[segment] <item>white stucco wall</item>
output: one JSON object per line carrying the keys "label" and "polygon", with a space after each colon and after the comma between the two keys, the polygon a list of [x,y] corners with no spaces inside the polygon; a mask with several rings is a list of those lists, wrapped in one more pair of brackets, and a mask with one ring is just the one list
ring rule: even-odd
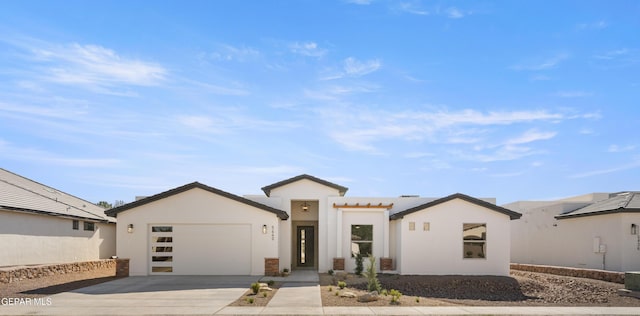
{"label": "white stucco wall", "polygon": [[[551,265],[617,271],[635,271],[640,270],[640,250],[638,250],[639,241],[637,235],[631,235],[630,230],[631,222],[640,225],[640,214],[634,213],[611,214],[555,220],[554,216],[586,205],[585,203],[569,203],[563,202],[530,209],[521,210],[523,215],[519,221],[513,221],[511,230],[512,240],[512,262],[517,263]],[[605,252],[594,252],[594,238],[599,238],[599,244],[606,246]],[[512,205],[505,205],[513,210]]]}
{"label": "white stucco wall", "polygon": [[[122,258],[130,258],[130,275],[147,275],[149,271],[149,230],[152,225],[182,225],[179,227],[189,227],[185,225],[248,225],[250,235],[250,275],[260,275],[264,273],[264,258],[278,258],[278,243],[281,237],[279,230],[281,220],[274,214],[251,206],[198,188],[190,190],[122,212],[118,214],[117,241],[117,255]],[[207,242],[214,243],[228,243],[230,249],[237,247],[246,247],[243,241],[235,240],[231,238],[213,238]],[[207,267],[192,266],[196,274],[206,274]],[[234,262],[223,262],[222,265],[228,265],[228,271],[235,271]],[[126,227],[130,224],[134,224],[134,233],[128,233]],[[267,225],[268,229],[267,235],[262,233],[262,225]],[[179,232],[174,232],[174,238],[180,238]],[[204,234],[202,238],[212,238]],[[226,267],[217,267],[222,271]],[[211,257],[217,254],[206,254]],[[199,251],[195,248],[190,251]],[[202,258],[206,260],[215,258]]]}
{"label": "white stucco wall", "polygon": [[[402,274],[425,274],[442,275],[451,274],[474,275],[509,275],[510,241],[510,216],[459,199],[455,199],[406,216],[402,219],[394,221],[399,227],[400,235],[397,264],[397,270]],[[486,241],[487,245],[486,258],[465,259],[463,255],[463,223],[486,223],[487,228]],[[415,231],[409,231],[409,222],[415,222]],[[422,227],[425,222],[429,223],[430,231],[424,231]]]}
{"label": "white stucco wall", "polygon": [[280,230],[281,234],[279,255],[280,259],[280,269],[292,269],[292,223],[297,220],[291,210],[292,201],[312,201],[317,202],[318,211],[317,218],[318,223],[327,223],[318,225],[317,234],[317,250],[318,254],[317,263],[318,272],[326,272],[332,267],[333,253],[332,244],[335,244],[335,226],[330,226],[335,220],[335,215],[330,212],[331,207],[328,202],[329,197],[339,196],[339,191],[335,189],[307,179],[303,179],[271,190],[270,195],[271,199],[279,199],[281,202],[280,206],[273,206],[284,211],[290,216],[289,220],[280,222]]}
{"label": "white stucco wall", "polygon": [[64,263],[95,260],[109,258],[116,254],[115,223],[95,223],[96,231],[83,231],[83,221],[79,219],[79,230],[72,230],[72,219],[50,216],[0,210],[0,266],[35,264]]}
{"label": "white stucco wall", "polygon": [[[385,234],[386,229],[388,229],[388,214],[385,222],[385,211],[372,209],[343,209],[342,232],[341,253],[339,257],[345,258],[345,271],[349,272],[353,272],[356,266],[355,259],[351,257],[351,231],[352,225],[373,225],[373,241],[372,248],[373,256],[377,258],[388,257],[388,249],[385,257],[385,245],[388,245],[388,238]],[[379,260],[375,261],[379,264]]]}

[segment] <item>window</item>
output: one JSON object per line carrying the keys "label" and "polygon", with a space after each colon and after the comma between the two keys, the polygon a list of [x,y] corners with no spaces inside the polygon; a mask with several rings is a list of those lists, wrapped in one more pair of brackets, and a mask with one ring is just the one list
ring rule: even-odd
{"label": "window", "polygon": [[79,230],[79,221],[77,220],[73,220],[72,223],[72,229],[75,230]]}
{"label": "window", "polygon": [[91,222],[83,222],[84,226],[84,230],[87,231],[95,231],[95,223]]}
{"label": "window", "polygon": [[466,222],[463,226],[463,258],[486,258],[486,224],[480,223],[475,223],[467,224]]}
{"label": "window", "polygon": [[153,226],[152,228],[152,232],[172,232],[172,226]]}
{"label": "window", "polygon": [[415,222],[409,222],[409,231],[415,231]]}
{"label": "window", "polygon": [[373,232],[373,225],[351,225],[351,256],[356,257],[360,253],[363,257],[367,257],[372,254]]}
{"label": "window", "polygon": [[172,237],[153,237],[152,240],[152,242],[157,243],[172,243]]}

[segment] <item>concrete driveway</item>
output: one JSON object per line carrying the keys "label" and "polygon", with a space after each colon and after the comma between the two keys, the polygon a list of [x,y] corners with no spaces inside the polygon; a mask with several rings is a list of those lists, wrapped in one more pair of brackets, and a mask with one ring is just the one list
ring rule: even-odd
{"label": "concrete driveway", "polygon": [[177,315],[212,315],[241,296],[249,288],[250,284],[259,280],[260,276],[147,276],[145,277],[129,277],[51,296],[40,301],[25,302],[21,305],[0,306],[0,315],[147,315],[151,314],[158,315],[172,314]]}

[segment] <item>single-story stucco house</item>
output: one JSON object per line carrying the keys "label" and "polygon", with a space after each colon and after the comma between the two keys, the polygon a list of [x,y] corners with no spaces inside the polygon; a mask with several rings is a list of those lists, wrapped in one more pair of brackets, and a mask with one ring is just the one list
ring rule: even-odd
{"label": "single-story stucco house", "polygon": [[619,192],[617,193],[594,193],[557,200],[547,201],[523,201],[502,205],[504,207],[523,214],[522,219],[511,223],[511,250],[512,262],[517,263],[561,266],[618,271],[640,271],[640,192]]}
{"label": "single-story stucco house", "polygon": [[0,168],[0,266],[8,266],[78,262],[110,258],[116,254],[115,232],[116,230],[115,219],[104,215],[104,209],[92,203]]}
{"label": "single-story stucco house", "polygon": [[393,198],[373,197],[345,197],[348,188],[305,174],[262,187],[263,195],[239,196],[196,182],[105,211],[108,216],[118,217],[117,234],[117,255],[121,258],[130,258],[130,275],[172,274],[177,275],[257,275],[277,273],[285,269],[310,269],[321,272],[332,270],[354,271],[356,254],[380,258],[379,268],[402,274],[429,274],[508,275],[510,255],[510,220],[520,218],[519,213],[497,206],[494,199],[477,199],[460,193],[441,198],[424,198],[416,196],[405,196]]}

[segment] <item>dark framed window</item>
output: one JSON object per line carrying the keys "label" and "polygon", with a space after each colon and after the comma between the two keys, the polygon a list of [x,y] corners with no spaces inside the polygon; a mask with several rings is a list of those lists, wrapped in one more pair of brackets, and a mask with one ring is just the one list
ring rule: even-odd
{"label": "dark framed window", "polygon": [[72,229],[75,230],[79,230],[79,220],[73,220],[72,223]]}
{"label": "dark framed window", "polygon": [[463,258],[468,259],[481,259],[486,258],[486,253],[487,239],[486,241],[487,225],[484,223],[464,223],[463,226]]}
{"label": "dark framed window", "polygon": [[152,232],[172,232],[173,228],[172,226],[152,226]]}
{"label": "dark framed window", "polygon": [[86,231],[95,231],[95,223],[91,222],[85,222],[87,221],[83,222],[85,232]]}
{"label": "dark framed window", "polygon": [[364,257],[368,257],[372,254],[373,244],[373,225],[351,225],[351,256],[355,257],[359,254]]}

